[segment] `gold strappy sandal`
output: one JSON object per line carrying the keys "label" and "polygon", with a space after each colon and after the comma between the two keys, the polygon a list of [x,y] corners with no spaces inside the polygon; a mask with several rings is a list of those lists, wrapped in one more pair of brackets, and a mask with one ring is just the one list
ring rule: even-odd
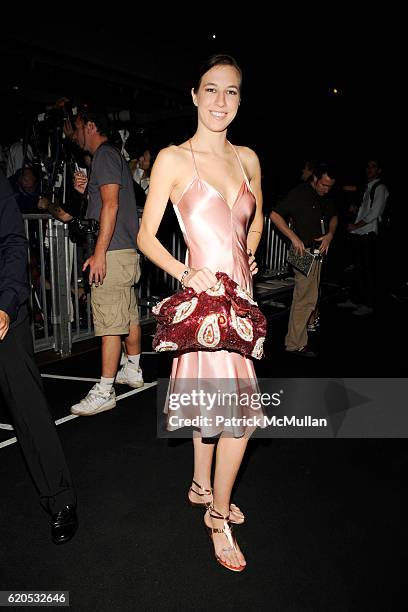
{"label": "gold strappy sandal", "polygon": [[[190,491],[201,497],[208,495],[213,495],[213,489],[206,489],[194,480],[193,480],[187,495],[189,504],[193,507],[204,508],[208,509],[212,503],[212,498],[210,501],[194,502],[191,500],[189,495]],[[241,511],[235,504],[231,503],[230,506],[230,513],[233,512],[242,516],[242,520],[234,520],[230,519],[230,523],[239,525],[244,523],[245,519],[245,515]]]}
{"label": "gold strappy sandal", "polygon": [[[213,533],[224,533],[230,546],[223,548],[224,553],[233,550],[237,553],[236,540],[232,532],[232,528],[230,525],[229,515],[224,516],[216,510],[214,508],[211,504],[207,510],[210,517],[218,519],[223,519],[224,523],[223,529],[210,527],[204,522],[207,532],[214,546]],[[215,552],[215,547],[214,549],[215,557],[218,563],[227,569],[236,572],[240,572],[245,569],[246,565],[232,566],[222,560]]]}

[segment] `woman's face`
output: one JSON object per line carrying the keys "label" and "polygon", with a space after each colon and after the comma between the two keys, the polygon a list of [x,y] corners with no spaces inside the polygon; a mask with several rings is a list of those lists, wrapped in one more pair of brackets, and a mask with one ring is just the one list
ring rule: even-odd
{"label": "woman's face", "polygon": [[206,127],[212,131],[220,132],[226,130],[236,115],[240,101],[240,75],[235,67],[227,65],[219,65],[212,68],[205,73],[201,79],[200,86],[197,92],[192,91],[193,102],[198,108],[198,118]]}

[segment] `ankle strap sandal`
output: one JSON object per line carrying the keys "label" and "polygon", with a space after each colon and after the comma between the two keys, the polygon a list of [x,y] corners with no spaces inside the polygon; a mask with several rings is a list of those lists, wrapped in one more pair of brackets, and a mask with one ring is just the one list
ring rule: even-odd
{"label": "ankle strap sandal", "polygon": [[[189,504],[193,507],[200,508],[204,508],[208,509],[212,503],[213,490],[212,488],[208,489],[205,488],[194,480],[192,480],[192,484],[189,489],[187,495]],[[233,513],[238,516],[238,520],[235,518],[230,518],[230,523],[235,524],[240,524],[244,523],[245,519],[244,515],[239,508],[235,504],[231,503],[230,506],[230,514]],[[195,502],[191,501],[189,493],[192,492],[200,497],[202,497],[211,495],[211,500],[207,501]]]}
{"label": "ankle strap sandal", "polygon": [[[192,484],[188,490],[201,497],[211,495],[212,497],[213,492],[212,488],[206,489],[194,480],[192,480]],[[203,507],[207,508],[211,505],[211,501],[205,502],[204,500],[200,502],[193,502],[189,497],[189,502],[192,507]],[[198,491],[201,490],[202,492]]]}
{"label": "ankle strap sandal", "polygon": [[[204,523],[208,534],[213,543],[213,534],[216,533],[224,534],[226,536],[229,546],[224,547],[221,551],[227,553],[233,550],[237,553],[236,545],[236,541],[233,535],[232,528],[230,524],[229,515],[225,516],[216,510],[212,504],[206,509],[211,518],[219,519],[224,521],[223,528],[215,528]],[[239,572],[244,570],[246,566],[244,565],[233,566],[225,562],[214,552],[217,562],[224,567],[232,571]]]}

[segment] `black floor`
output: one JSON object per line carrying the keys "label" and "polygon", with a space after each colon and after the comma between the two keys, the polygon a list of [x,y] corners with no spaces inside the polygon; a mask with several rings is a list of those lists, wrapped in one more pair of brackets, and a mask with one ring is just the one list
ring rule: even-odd
{"label": "black floor", "polygon": [[[0,449],[1,506],[0,537],[0,590],[70,590],[71,609],[81,611],[186,610],[252,610],[301,611],[401,610],[396,594],[405,584],[405,560],[406,515],[404,504],[408,458],[405,440],[375,439],[251,439],[233,499],[246,511],[247,523],[235,530],[249,566],[241,575],[226,571],[215,562],[210,541],[202,526],[202,513],[186,505],[186,493],[191,477],[192,453],[190,440],[168,440],[156,438],[156,400],[154,387],[120,401],[116,409],[90,418],[76,418],[57,426],[78,491],[80,528],[74,540],[59,548],[50,542],[47,517],[40,508],[17,444]],[[407,346],[406,307],[401,304],[388,301],[376,316],[356,320],[350,313],[340,312],[329,298],[322,306],[322,332],[314,341],[321,355],[313,360],[286,356],[281,350],[286,324],[285,316],[272,319],[266,360],[256,364],[259,377],[407,377],[407,360],[398,348]],[[55,420],[69,414],[69,405],[85,394],[93,382],[43,379]],[[94,351],[42,367],[44,373],[95,378],[99,375],[99,353]],[[170,357],[144,354],[142,365],[147,382],[168,374]],[[12,437],[13,432],[0,430],[0,442]],[[143,347],[148,352],[150,340],[146,336]],[[127,387],[117,387],[117,394],[129,391]],[[2,408],[0,422],[8,422]]]}

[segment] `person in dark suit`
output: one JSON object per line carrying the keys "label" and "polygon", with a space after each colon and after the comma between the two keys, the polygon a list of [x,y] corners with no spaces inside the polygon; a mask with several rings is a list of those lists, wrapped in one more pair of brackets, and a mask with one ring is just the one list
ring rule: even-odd
{"label": "person in dark suit", "polygon": [[30,292],[27,276],[27,242],[24,231],[23,221],[10,185],[4,175],[0,171],[0,389],[11,414],[16,433],[31,476],[39,494],[42,507],[51,515],[51,536],[54,543],[58,544],[66,542],[72,538],[78,528],[78,521],[76,513],[76,495],[58,435],[47,404],[39,371],[34,360],[27,301]]}

